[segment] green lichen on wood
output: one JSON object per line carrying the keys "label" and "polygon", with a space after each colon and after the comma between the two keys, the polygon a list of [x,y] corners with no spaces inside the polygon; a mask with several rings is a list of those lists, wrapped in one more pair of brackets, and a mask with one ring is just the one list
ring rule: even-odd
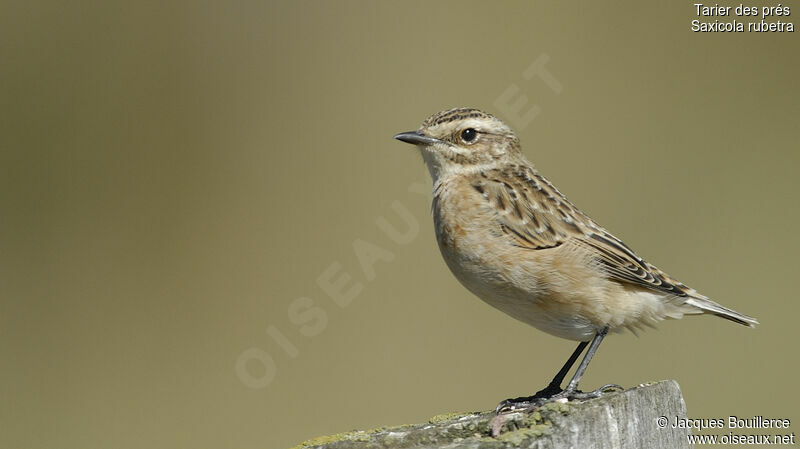
{"label": "green lichen on wood", "polygon": [[368,430],[356,430],[348,432],[343,432],[331,435],[315,437],[290,448],[291,449],[302,449],[315,448],[325,446],[329,446],[334,443],[343,442],[367,442],[371,441],[374,435],[390,431],[412,427],[409,425],[398,425],[394,426],[384,426]]}
{"label": "green lichen on wood", "polygon": [[[652,428],[658,415],[669,412],[675,415],[685,416],[685,408],[678,385],[673,380],[639,386],[623,392],[610,392],[597,399],[583,402],[555,402],[547,404],[530,413],[515,412],[496,416],[494,412],[452,413],[436,415],[423,424],[387,427],[365,431],[347,432],[309,440],[291,449],[345,449],[349,448],[368,449],[438,447],[477,449],[568,447],[581,447],[591,443],[592,439],[606,436],[622,444],[607,447],[685,447],[685,435]],[[609,428],[616,429],[614,435],[605,435]],[[568,430],[576,427],[583,430],[577,433]]]}
{"label": "green lichen on wood", "polygon": [[448,421],[462,417],[467,415],[471,415],[476,413],[461,413],[455,412],[457,413],[448,413],[436,415],[430,418],[428,421],[431,424],[437,424],[443,422]]}
{"label": "green lichen on wood", "polygon": [[290,448],[293,449],[305,449],[327,445],[345,440],[352,441],[360,441],[364,442],[369,440],[369,431],[353,431],[351,432],[344,432],[331,435],[321,436],[315,437]]}
{"label": "green lichen on wood", "polygon": [[497,440],[509,443],[515,446],[519,446],[528,441],[550,433],[552,429],[553,420],[563,416],[569,415],[571,406],[567,403],[557,402],[552,402],[544,405],[538,409],[530,413],[516,413],[508,415],[508,420],[504,422],[498,435],[494,438],[491,434],[487,437],[492,440]]}
{"label": "green lichen on wood", "polygon": [[[570,408],[568,404],[550,402],[531,414],[515,413],[508,415],[509,419],[503,426],[503,431],[497,439],[492,437],[491,423],[496,416],[491,412],[455,413],[440,414],[430,418],[427,425],[412,425],[383,427],[370,430],[345,432],[327,436],[315,437],[290,449],[308,449],[322,447],[339,448],[348,445],[356,446],[360,443],[367,447],[372,447],[372,443],[380,442],[378,447],[411,447],[415,445],[435,444],[446,441],[482,440],[491,441],[501,441],[516,445],[528,440],[548,433],[552,417],[568,414]],[[425,432],[434,426],[436,432]]]}

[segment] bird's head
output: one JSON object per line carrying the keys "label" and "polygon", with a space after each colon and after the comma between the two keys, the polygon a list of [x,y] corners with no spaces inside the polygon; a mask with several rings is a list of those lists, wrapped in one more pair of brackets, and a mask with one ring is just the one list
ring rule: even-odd
{"label": "bird's head", "polygon": [[434,180],[446,175],[472,171],[479,169],[501,166],[522,157],[519,141],[514,132],[504,123],[490,114],[471,108],[458,108],[439,112],[427,118],[417,131],[399,133],[393,138],[418,146]]}

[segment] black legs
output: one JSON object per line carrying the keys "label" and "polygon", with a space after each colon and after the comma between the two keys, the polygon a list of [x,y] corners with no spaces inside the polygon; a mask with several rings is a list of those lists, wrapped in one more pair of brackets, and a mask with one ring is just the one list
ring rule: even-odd
{"label": "black legs", "polygon": [[[591,360],[608,331],[608,328],[604,328],[595,335],[591,342],[581,342],[567,361],[548,386],[538,392],[534,396],[509,399],[501,402],[496,409],[497,413],[512,411],[523,409],[528,410],[557,399],[586,399],[598,397],[608,389],[623,389],[619,386],[614,384],[605,385],[597,390],[586,393],[579,391],[577,387]],[[567,374],[588,344],[589,348],[566,388],[562,390],[560,386]]]}

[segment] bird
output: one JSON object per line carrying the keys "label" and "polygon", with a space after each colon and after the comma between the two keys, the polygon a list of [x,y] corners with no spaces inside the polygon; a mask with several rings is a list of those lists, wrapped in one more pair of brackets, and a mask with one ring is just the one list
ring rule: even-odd
{"label": "bird", "polygon": [[[436,238],[442,257],[452,273],[466,289],[490,305],[516,319],[554,336],[579,342],[577,347],[550,383],[533,395],[503,400],[495,409],[498,414],[536,408],[547,402],[559,400],[582,400],[598,397],[609,391],[623,389],[617,384],[608,384],[589,392],[579,390],[578,385],[600,344],[608,333],[652,327],[663,319],[681,319],[684,315],[711,314],[751,328],[756,326],[757,320],[713,301],[641,258],[633,250],[575,206],[527,160],[522,151],[519,138],[511,128],[495,116],[474,108],[456,108],[438,112],[425,119],[417,130],[395,134],[394,139],[417,146],[432,179],[432,212]],[[585,354],[565,389],[560,386],[585,349]]]}

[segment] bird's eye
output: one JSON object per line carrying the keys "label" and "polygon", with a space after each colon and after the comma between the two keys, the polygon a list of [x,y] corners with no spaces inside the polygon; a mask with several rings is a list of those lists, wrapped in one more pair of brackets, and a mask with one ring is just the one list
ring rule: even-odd
{"label": "bird's eye", "polygon": [[471,128],[467,128],[462,131],[460,136],[463,141],[467,143],[471,143],[475,141],[477,137],[477,132],[475,129]]}

